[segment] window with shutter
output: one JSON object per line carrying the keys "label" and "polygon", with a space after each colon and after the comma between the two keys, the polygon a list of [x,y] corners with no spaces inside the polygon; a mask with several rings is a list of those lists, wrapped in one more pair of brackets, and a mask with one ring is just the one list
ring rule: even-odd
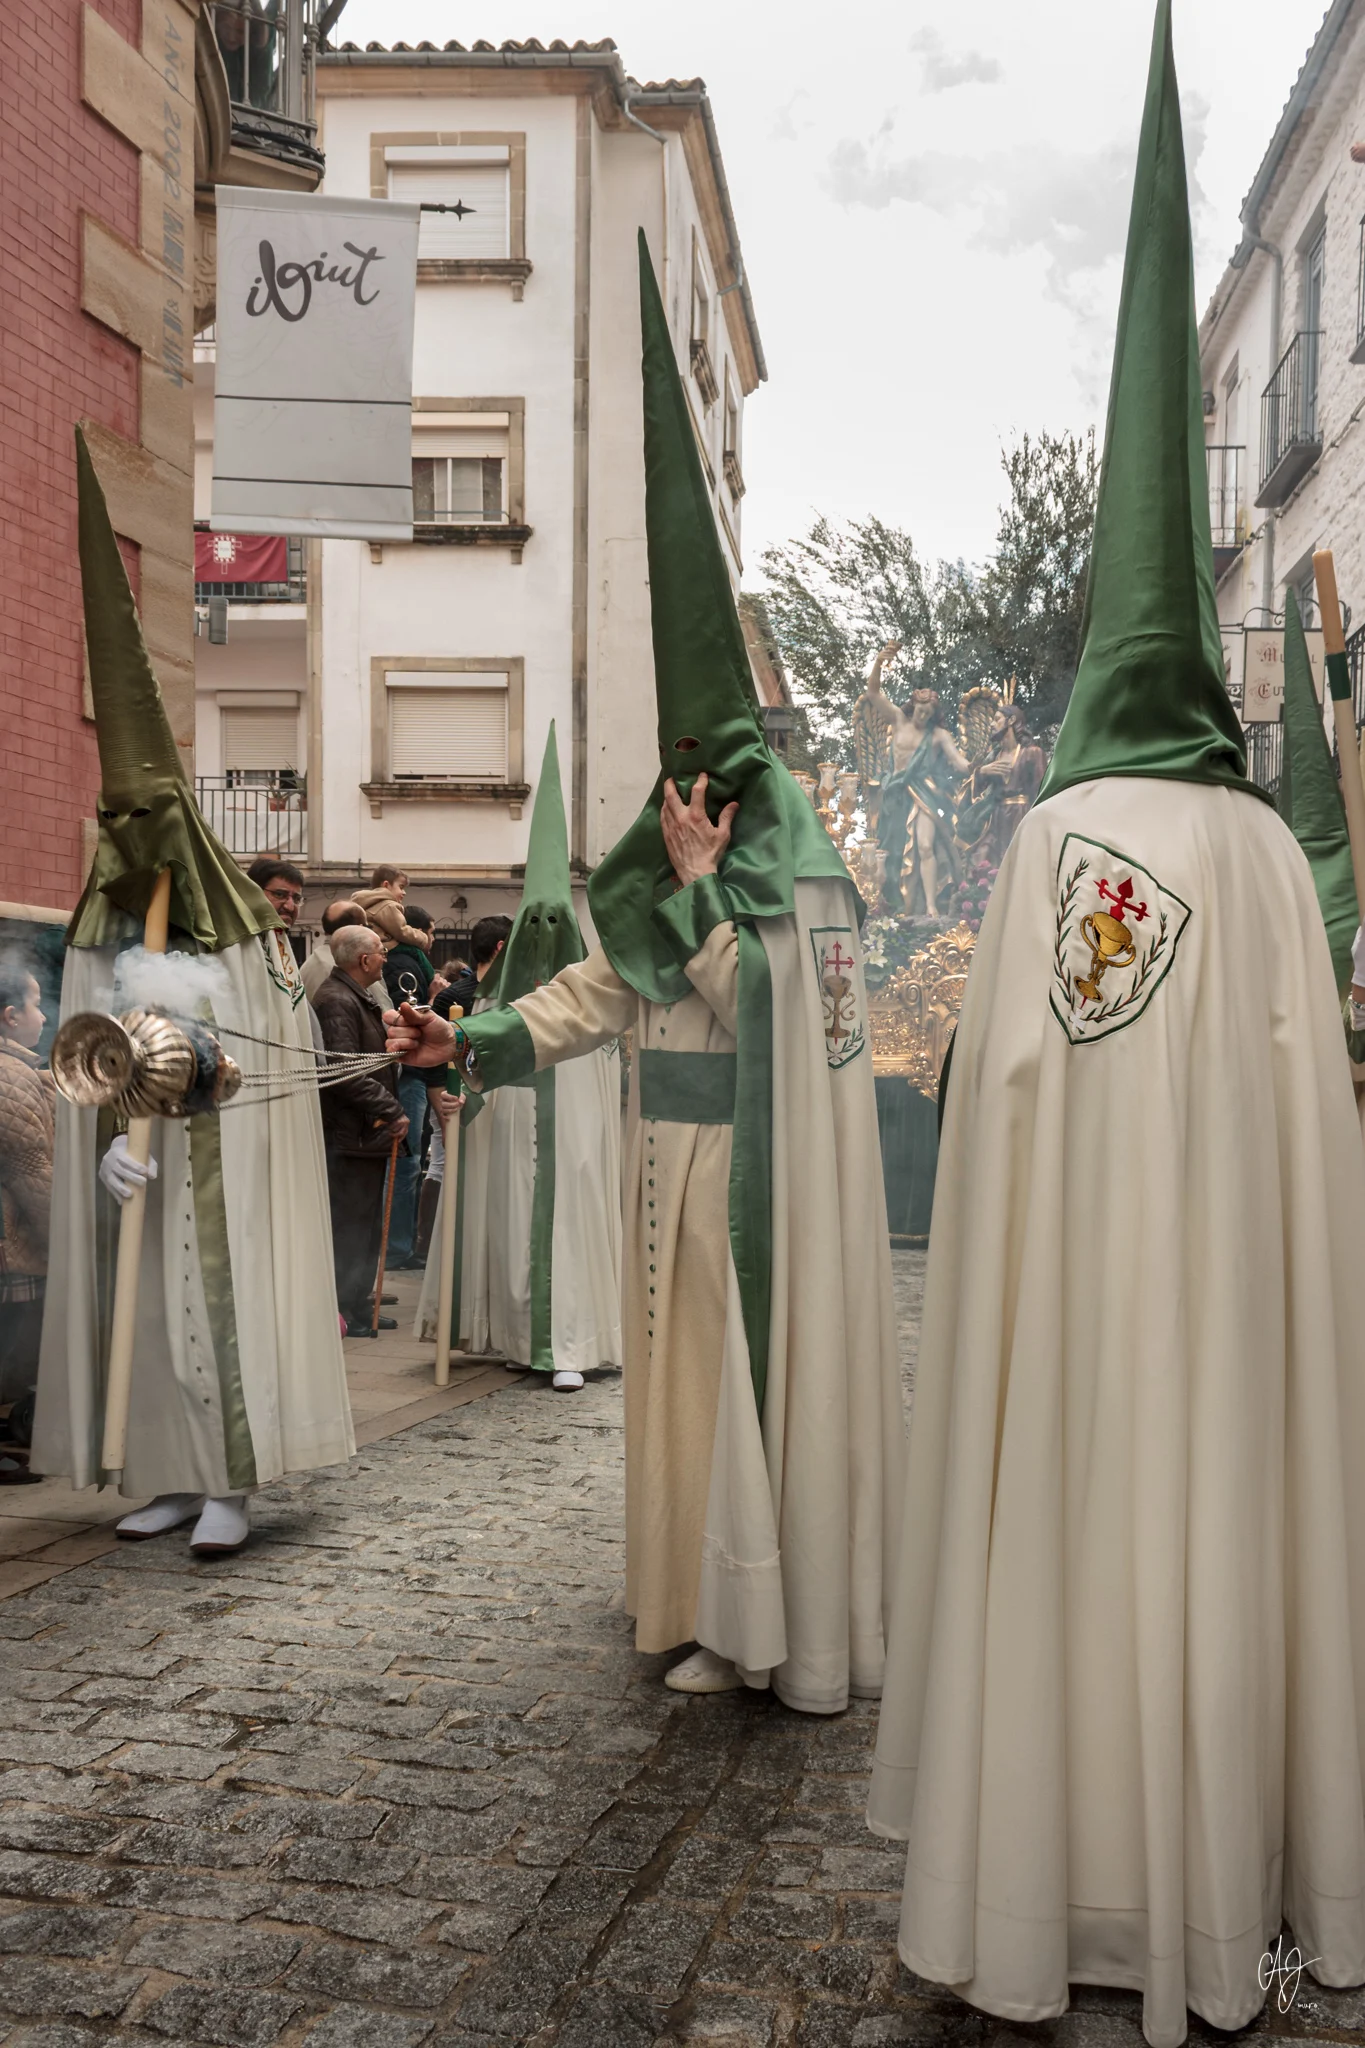
{"label": "window with shutter", "polygon": [[418,260],[503,259],[509,255],[509,166],[505,149],[501,161],[467,162],[390,163],[388,167],[389,197],[411,203],[441,204],[451,211],[422,213],[419,223]]}
{"label": "window with shutter", "polygon": [[388,672],[389,775],[395,781],[439,780],[506,781],[508,776],[508,691],[506,674],[474,672],[460,678],[411,676]]}
{"label": "window with shutter", "polygon": [[222,760],[225,772],[240,780],[253,779],[266,780],[270,774],[299,765],[298,714],[295,709],[269,706],[260,708],[234,707],[221,709]]}

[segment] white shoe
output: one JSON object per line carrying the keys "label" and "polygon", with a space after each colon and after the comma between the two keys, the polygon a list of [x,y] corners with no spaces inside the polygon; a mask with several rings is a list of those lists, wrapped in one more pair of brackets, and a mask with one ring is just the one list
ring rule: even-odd
{"label": "white shoe", "polygon": [[564,1369],[555,1371],[552,1381],[553,1389],[561,1391],[578,1391],[584,1386],[584,1375],[578,1371]]}
{"label": "white shoe", "polygon": [[687,1694],[706,1694],[726,1692],[740,1688],[743,1682],[737,1672],[734,1664],[706,1648],[700,1648],[665,1674],[664,1682],[667,1687]]}
{"label": "white shoe", "polygon": [[174,1493],[158,1497],[145,1507],[129,1514],[116,1523],[114,1533],[119,1537],[132,1540],[143,1540],[169,1531],[196,1517],[205,1503],[202,1495]]}
{"label": "white shoe", "polygon": [[205,1499],[202,1512],[191,1537],[190,1548],[195,1555],[217,1555],[234,1553],[244,1545],[250,1532],[245,1495]]}

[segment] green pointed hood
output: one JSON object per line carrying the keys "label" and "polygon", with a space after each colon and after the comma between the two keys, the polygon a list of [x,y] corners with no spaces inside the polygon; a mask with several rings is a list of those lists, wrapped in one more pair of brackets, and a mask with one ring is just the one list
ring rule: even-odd
{"label": "green pointed hood", "polygon": [[1244,742],[1224,685],[1208,509],[1201,375],[1196,332],[1191,233],[1180,111],[1172,47],[1170,0],[1158,0],[1129,229],[1078,671],[1040,801],[1078,782],[1114,775],[1145,776],[1230,786],[1263,795],[1247,778]]}
{"label": "green pointed hood", "polygon": [[279,918],[259,888],[246,877],[203,820],[183,770],[142,634],[130,587],[101,487],[80,428],[76,432],[80,554],[87,653],[101,771],[97,855],[67,934],[67,944],[85,947],[113,943],[127,934],[123,914],[143,920],[156,878],[169,864],[172,873],[170,919],[173,927],[205,950],[216,951],[280,924]]}
{"label": "green pointed hood", "polygon": [[687,994],[691,986],[652,916],[653,906],[676,888],[659,823],[664,781],[671,775],[686,799],[699,772],[708,773],[707,809],[714,820],[725,803],[737,798],[740,809],[720,875],[736,917],[757,918],[791,913],[797,877],[837,876],[852,885],[842,861],[809,802],[768,747],[760,723],[749,661],[694,429],[643,230],[639,237],[644,421],[645,505],[661,773],[639,817],[593,875],[587,891],[603,947],[620,975],[648,1000],[670,1002]]}
{"label": "green pointed hood", "polygon": [[509,1003],[552,978],[564,967],[584,958],[586,950],[573,906],[567,835],[555,726],[551,721],[531,818],[522,902],[502,954],[498,957],[496,993],[499,1003]]}
{"label": "green pointed hood", "polygon": [[[1279,809],[1309,861],[1330,945],[1339,991],[1343,992],[1352,979],[1351,949],[1359,918],[1345,810],[1314,686],[1301,617],[1293,590],[1287,591],[1284,649],[1283,757]],[[1354,761],[1343,763],[1344,773],[1356,769]]]}

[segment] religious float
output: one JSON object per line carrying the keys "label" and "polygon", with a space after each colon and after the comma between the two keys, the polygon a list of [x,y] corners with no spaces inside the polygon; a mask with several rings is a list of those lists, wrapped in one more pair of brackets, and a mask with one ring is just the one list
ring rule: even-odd
{"label": "religious float", "polygon": [[916,690],[907,705],[893,704],[881,684],[900,646],[893,641],[876,655],[866,691],[852,711],[854,770],[820,762],[817,774],[795,774],[848,867],[868,911],[862,937],[889,1227],[893,1243],[913,1245],[927,1242],[937,1155],[937,1098],[943,1065],[959,1014],[977,932],[1003,855],[1041,784],[1046,757],[1030,736],[1011,680],[1003,690],[980,684],[963,694],[955,735],[944,720],[936,693]]}

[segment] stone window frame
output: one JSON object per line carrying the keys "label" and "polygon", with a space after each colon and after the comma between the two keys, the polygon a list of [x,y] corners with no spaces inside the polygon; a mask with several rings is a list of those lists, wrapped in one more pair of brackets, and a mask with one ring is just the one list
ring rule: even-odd
{"label": "stone window frame", "polygon": [[[371,816],[382,817],[385,802],[465,803],[472,802],[507,803],[512,819],[518,819],[531,790],[525,780],[525,657],[504,655],[470,656],[421,656],[406,654],[372,655],[370,662],[370,777],[360,788],[370,800]],[[508,764],[506,780],[458,779],[426,785],[395,782],[389,773],[388,674],[394,672],[455,675],[490,671],[506,673],[508,700]]]}
{"label": "stone window frame", "polygon": [[508,152],[509,185],[508,202],[508,256],[504,258],[450,259],[418,259],[417,282],[508,283],[513,300],[522,301],[524,284],[533,267],[526,255],[526,131],[375,131],[369,136],[371,197],[389,197],[387,148],[505,147]]}

